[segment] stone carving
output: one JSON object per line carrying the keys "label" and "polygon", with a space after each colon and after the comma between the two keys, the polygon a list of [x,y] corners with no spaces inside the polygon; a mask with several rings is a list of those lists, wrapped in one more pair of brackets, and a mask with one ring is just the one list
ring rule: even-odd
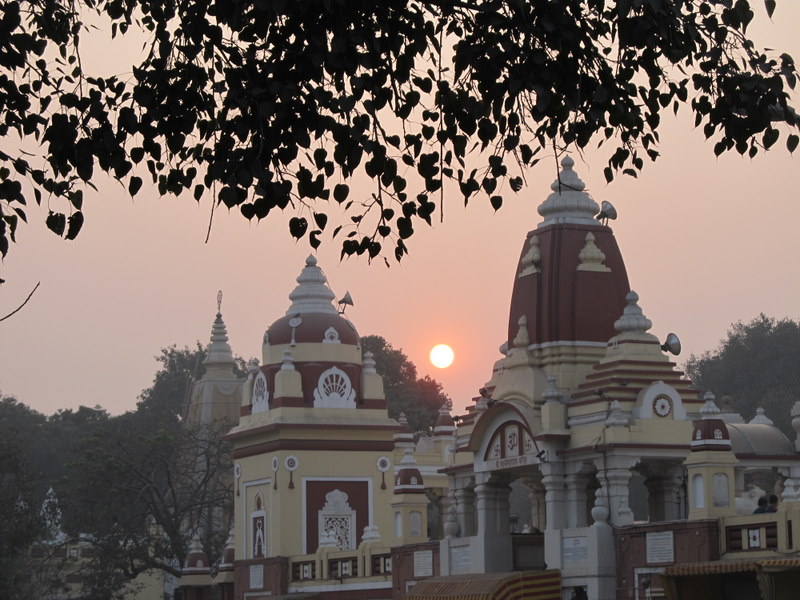
{"label": "stone carving", "polygon": [[342,550],[350,550],[356,547],[355,541],[356,511],[349,506],[347,493],[336,489],[327,493],[325,505],[318,513],[318,528],[320,543],[325,539],[335,543],[336,547]]}
{"label": "stone carving", "polygon": [[350,379],[346,373],[336,367],[331,367],[322,373],[319,378],[317,387],[314,391],[314,406],[326,408],[355,408],[355,390],[353,390]]}

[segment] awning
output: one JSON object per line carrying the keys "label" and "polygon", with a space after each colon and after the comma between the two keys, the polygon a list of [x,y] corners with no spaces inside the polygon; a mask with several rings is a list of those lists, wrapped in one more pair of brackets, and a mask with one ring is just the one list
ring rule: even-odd
{"label": "awning", "polygon": [[406,595],[407,600],[561,600],[561,589],[560,570],[548,570],[546,571],[530,571],[507,573],[469,574],[430,578],[419,582]]}
{"label": "awning", "polygon": [[749,571],[778,571],[800,569],[800,558],[784,558],[780,559],[769,559],[742,561],[715,561],[678,564],[665,568],[663,576],[696,576],[720,574]]}

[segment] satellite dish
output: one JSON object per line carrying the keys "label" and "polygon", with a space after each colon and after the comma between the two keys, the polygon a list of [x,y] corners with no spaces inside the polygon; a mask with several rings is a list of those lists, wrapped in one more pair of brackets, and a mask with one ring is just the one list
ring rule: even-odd
{"label": "satellite dish", "polygon": [[609,202],[605,200],[601,202],[601,210],[595,218],[605,225],[610,220],[615,220],[617,217],[617,212],[614,206]]}
{"label": "satellite dish", "polygon": [[669,333],[667,337],[665,342],[661,346],[662,350],[670,353],[676,356],[680,354],[681,350],[681,343],[679,337],[674,333]]}

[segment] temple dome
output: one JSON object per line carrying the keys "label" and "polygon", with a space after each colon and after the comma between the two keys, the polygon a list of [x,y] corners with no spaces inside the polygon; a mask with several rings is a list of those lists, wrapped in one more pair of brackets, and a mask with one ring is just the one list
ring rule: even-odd
{"label": "temple dome", "polygon": [[422,476],[414,457],[412,449],[406,447],[403,458],[398,466],[396,474],[394,492],[395,494],[412,493],[424,493],[424,484]]}
{"label": "temple dome", "polygon": [[265,334],[265,343],[272,345],[303,343],[337,343],[359,345],[359,335],[353,324],[341,315],[333,305],[334,293],[328,286],[326,277],[318,266],[316,258],[312,255],[306,259],[304,268],[296,280],[298,284],[289,297],[291,304],[285,315],[271,324]]}

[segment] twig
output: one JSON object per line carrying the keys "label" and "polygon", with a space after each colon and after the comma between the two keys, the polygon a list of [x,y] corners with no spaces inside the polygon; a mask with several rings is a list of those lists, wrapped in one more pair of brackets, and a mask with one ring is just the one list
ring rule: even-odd
{"label": "twig", "polygon": [[10,313],[0,318],[0,322],[4,321],[12,316],[24,307],[38,288],[40,286],[40,282],[37,282],[36,286],[33,289],[22,303],[22,304]]}

